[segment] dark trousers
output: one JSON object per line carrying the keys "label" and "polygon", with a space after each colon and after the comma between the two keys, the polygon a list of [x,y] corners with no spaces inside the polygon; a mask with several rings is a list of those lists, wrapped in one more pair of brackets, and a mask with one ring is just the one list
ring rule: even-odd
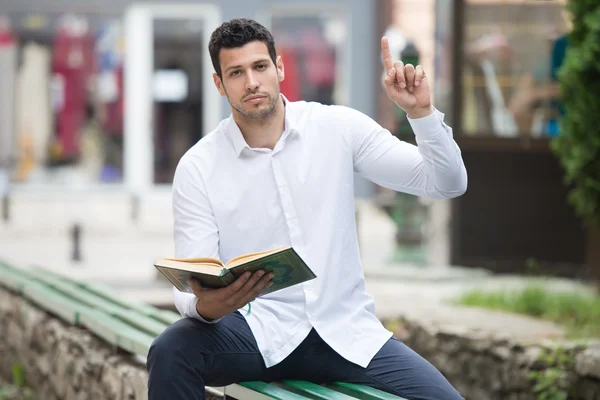
{"label": "dark trousers", "polygon": [[223,386],[237,382],[258,380],[267,382],[285,379],[305,380],[317,383],[326,383],[341,381],[366,385],[412,400],[457,400],[462,398],[439,371],[428,362],[394,337],[386,343],[365,369],[346,360],[327,345],[314,329],[294,352],[280,363],[270,368],[266,368],[255,339],[244,317],[236,311],[215,324],[207,324],[191,318],[181,319],[169,327],[155,339],[149,351],[147,362],[149,372],[148,393],[149,400],[204,399],[204,386]]}

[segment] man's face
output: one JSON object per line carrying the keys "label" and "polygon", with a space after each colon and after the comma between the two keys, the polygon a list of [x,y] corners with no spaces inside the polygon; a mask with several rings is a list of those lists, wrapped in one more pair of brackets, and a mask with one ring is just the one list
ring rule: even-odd
{"label": "man's face", "polygon": [[277,56],[277,65],[274,65],[270,57],[266,44],[260,41],[253,41],[241,47],[228,49],[220,49],[220,63],[222,74],[222,79],[213,73],[214,83],[222,96],[226,96],[232,108],[245,117],[253,119],[259,119],[267,117],[273,113],[280,93],[280,83],[284,78],[282,58]]}

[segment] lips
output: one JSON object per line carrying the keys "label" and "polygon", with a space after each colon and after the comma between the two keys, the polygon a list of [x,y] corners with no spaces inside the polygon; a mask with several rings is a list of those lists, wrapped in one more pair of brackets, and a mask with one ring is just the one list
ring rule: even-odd
{"label": "lips", "polygon": [[250,101],[262,99],[266,98],[268,96],[262,95],[254,95],[246,97],[244,101]]}

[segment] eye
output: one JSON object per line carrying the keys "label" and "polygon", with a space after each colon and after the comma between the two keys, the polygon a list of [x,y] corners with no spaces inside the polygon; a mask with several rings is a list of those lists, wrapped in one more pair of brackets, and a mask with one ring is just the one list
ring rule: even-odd
{"label": "eye", "polygon": [[265,64],[260,64],[256,66],[257,71],[258,70],[261,71],[267,68],[267,65]]}
{"label": "eye", "polygon": [[239,76],[241,73],[241,71],[237,70],[233,71],[230,74],[230,76],[234,77],[235,76]]}

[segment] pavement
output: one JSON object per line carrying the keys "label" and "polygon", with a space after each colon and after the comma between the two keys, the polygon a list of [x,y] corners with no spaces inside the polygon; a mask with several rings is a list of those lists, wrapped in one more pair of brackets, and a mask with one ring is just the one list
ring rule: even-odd
{"label": "pavement", "polygon": [[[111,285],[126,297],[135,300],[158,305],[172,305],[172,293],[170,285],[158,275],[152,263],[155,259],[173,254],[170,199],[167,193],[157,194],[141,206],[139,219],[134,223],[131,219],[131,198],[119,192],[81,192],[74,196],[66,194],[41,197],[34,193],[21,193],[13,197],[12,216],[10,223],[0,223],[0,259],[18,266],[37,266],[77,278]],[[481,323],[481,315],[476,312],[462,312],[460,317],[448,307],[450,300],[471,289],[498,290],[519,288],[536,279],[517,276],[495,276],[484,270],[444,265],[418,265],[391,262],[394,251],[394,225],[388,217],[368,200],[357,200],[359,237],[367,290],[374,297],[378,316],[382,318],[393,318],[401,313],[414,312],[429,313],[447,321],[461,318],[466,325]],[[547,287],[562,291],[594,292],[590,287],[565,279],[546,279],[542,282]],[[70,229],[75,221],[81,225],[80,261],[72,261],[74,248]],[[546,325],[533,323],[528,329],[548,329]]]}

